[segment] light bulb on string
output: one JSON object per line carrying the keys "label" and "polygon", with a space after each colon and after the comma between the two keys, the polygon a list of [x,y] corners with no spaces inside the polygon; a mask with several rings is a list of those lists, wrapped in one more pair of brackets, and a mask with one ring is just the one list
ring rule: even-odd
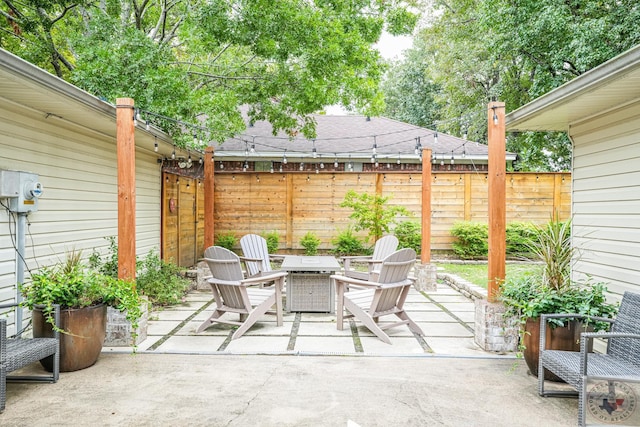
{"label": "light bulb on string", "polygon": [[221,161],[220,160],[219,167],[221,170],[224,169],[224,163]]}
{"label": "light bulb on string", "polygon": [[245,172],[248,170],[249,164],[248,166],[248,162],[246,159],[243,165],[243,172]]}
{"label": "light bulb on string", "polygon": [[270,173],[273,174],[274,172],[274,164],[272,160],[270,167]]}
{"label": "light bulb on string", "polygon": [[338,162],[337,153],[335,154],[334,163],[334,168],[338,168],[339,164]]}
{"label": "light bulb on string", "polygon": [[158,144],[157,140],[157,136],[154,136],[154,152],[158,152],[159,147]]}
{"label": "light bulb on string", "polygon": [[498,125],[499,124],[498,117],[496,111],[496,107],[492,107],[493,109],[493,119],[494,125]]}
{"label": "light bulb on string", "polygon": [[438,134],[437,130],[435,130],[434,137],[434,144],[437,144],[438,142]]}
{"label": "light bulb on string", "polygon": [[452,152],[450,162],[453,166],[454,163],[454,155],[452,150]]}
{"label": "light bulb on string", "polygon": [[304,162],[300,162],[299,169],[301,171],[305,170],[304,169]]}
{"label": "light bulb on string", "polygon": [[399,151],[398,153],[398,157],[396,163],[398,165],[400,165],[401,164],[400,153]]}
{"label": "light bulb on string", "polygon": [[137,111],[134,107],[133,112],[133,123],[134,127],[137,127],[138,123],[137,116]]}
{"label": "light bulb on string", "polygon": [[146,120],[145,128],[148,132],[150,129],[150,125],[149,120]]}
{"label": "light bulb on string", "polygon": [[196,145],[198,144],[198,137],[196,133],[194,133],[193,136],[193,144]]}
{"label": "light bulb on string", "polygon": [[317,150],[315,146],[315,140],[313,140],[312,156],[313,158],[317,158]]}
{"label": "light bulb on string", "polygon": [[286,165],[287,163],[286,148],[283,155],[282,163]]}
{"label": "light bulb on string", "polygon": [[171,159],[174,160],[175,160],[176,156],[176,154],[175,145],[174,147],[171,155]]}

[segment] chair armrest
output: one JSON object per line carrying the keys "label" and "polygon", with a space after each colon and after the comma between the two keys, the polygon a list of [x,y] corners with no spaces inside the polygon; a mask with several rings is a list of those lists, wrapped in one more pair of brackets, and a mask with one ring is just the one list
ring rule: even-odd
{"label": "chair armrest", "polygon": [[241,256],[239,256],[239,259],[242,261],[247,262],[261,262],[262,260],[262,258],[252,258]]}
{"label": "chair armrest", "polygon": [[553,314],[542,314],[540,319],[562,318],[587,319],[590,321],[599,321],[603,322],[612,323],[616,319],[594,316],[584,315],[576,313],[555,313]]}
{"label": "chair armrest", "polygon": [[342,282],[347,284],[360,286],[368,288],[377,288],[382,286],[378,283],[345,276],[341,275],[331,275],[330,278],[336,281]]}
{"label": "chair armrest", "polygon": [[344,261],[346,260],[353,261],[351,260],[360,261],[366,261],[372,259],[372,256],[363,256],[359,255],[361,256],[341,256],[340,259]]}
{"label": "chair armrest", "polygon": [[286,255],[269,254],[269,258],[275,260],[284,260],[286,257]]}
{"label": "chair armrest", "polygon": [[289,274],[285,271],[277,271],[275,272],[264,273],[262,272],[249,278],[245,279],[240,282],[243,285],[247,285],[261,283],[265,282],[274,281],[280,278],[287,276]]}

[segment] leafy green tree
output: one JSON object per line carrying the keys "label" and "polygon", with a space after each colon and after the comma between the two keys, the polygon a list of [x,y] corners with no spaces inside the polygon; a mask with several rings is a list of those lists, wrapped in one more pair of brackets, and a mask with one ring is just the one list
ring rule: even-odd
{"label": "leafy green tree", "polygon": [[[0,24],[0,46],[9,49],[100,97],[112,102],[118,97],[134,97],[137,107],[157,114],[142,118],[162,127],[181,140],[182,145],[195,140],[197,145],[206,145],[213,140],[220,141],[241,131],[245,125],[238,106],[248,105],[250,120],[268,120],[276,131],[283,130],[292,135],[301,132],[309,137],[315,136],[315,124],[309,115],[331,104],[337,104],[369,114],[379,114],[383,104],[379,84],[384,67],[378,52],[373,47],[384,29],[393,34],[409,34],[416,23],[417,15],[409,10],[415,0],[314,0],[224,0],[156,2],[136,2],[128,0],[108,0],[104,2],[66,3],[62,0],[14,2],[3,0],[6,9],[0,9],[7,20]],[[162,116],[200,125],[180,139],[185,126],[177,126]]]}
{"label": "leafy green tree", "polygon": [[[640,43],[640,11],[635,0],[604,2],[597,0],[564,1],[544,0],[449,0],[434,2],[425,24],[417,35],[413,53],[407,56],[404,62],[393,66],[392,77],[403,70],[422,70],[419,80],[433,83],[433,87],[425,86],[425,98],[433,95],[433,106],[439,113],[436,122],[440,130],[461,136],[466,129],[470,140],[486,142],[487,104],[492,99],[504,100],[507,111],[512,111],[611,58]],[[527,133],[509,135],[506,149],[520,154],[519,168],[529,170],[565,170],[570,167],[571,145],[565,133]],[[407,106],[414,112],[398,116],[420,125],[415,118],[420,116],[424,106],[415,107],[408,101]],[[392,108],[397,103],[396,99],[414,96],[410,90],[404,90],[401,96],[391,90],[386,90]],[[397,111],[389,108],[393,118]]]}
{"label": "leafy green tree", "polygon": [[390,198],[377,195],[372,195],[365,193],[358,193],[353,190],[349,190],[340,206],[345,207],[352,208],[353,212],[349,217],[355,221],[355,231],[368,230],[368,237],[373,237],[374,241],[379,239],[384,234],[390,232],[391,228],[397,221],[398,215],[411,216],[411,214],[404,206],[389,206],[387,203]]}

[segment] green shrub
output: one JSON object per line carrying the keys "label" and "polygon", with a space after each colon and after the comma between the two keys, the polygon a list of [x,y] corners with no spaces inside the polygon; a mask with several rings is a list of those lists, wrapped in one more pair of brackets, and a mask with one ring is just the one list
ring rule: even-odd
{"label": "green shrub", "polygon": [[307,232],[301,240],[300,243],[305,249],[305,255],[311,256],[317,254],[317,249],[320,243],[320,240],[314,232]]}
{"label": "green shrub", "polygon": [[136,284],[138,291],[142,294],[147,296],[152,304],[161,306],[181,303],[188,290],[190,281],[180,275],[182,269],[175,264],[161,260],[156,250],[151,250],[144,259],[137,262],[137,275]]}
{"label": "green shrub", "polygon": [[[136,289],[139,294],[148,296],[150,303],[157,305],[166,305],[180,303],[188,290],[190,281],[180,275],[182,269],[175,264],[161,260],[157,251],[153,248],[142,260],[136,259]],[[110,242],[109,252],[106,256],[104,261],[98,252],[94,250],[89,259],[89,264],[91,268],[114,279],[118,278],[118,248],[115,242],[115,236],[105,238]]]}
{"label": "green shrub", "polygon": [[454,253],[462,259],[470,259],[488,256],[488,228],[487,224],[471,222],[458,222],[452,227],[451,234],[458,239],[452,243]]}
{"label": "green shrub", "polygon": [[238,239],[235,234],[236,233],[230,232],[222,233],[217,234],[215,239],[216,245],[223,247],[233,252],[233,248],[238,244]]}
{"label": "green shrub", "polygon": [[361,255],[368,255],[371,251],[365,247],[363,242],[355,235],[352,227],[348,227],[347,229],[341,232],[331,241],[334,247],[331,251],[331,253],[338,256]]}
{"label": "green shrub", "polygon": [[270,231],[272,232],[267,232],[263,234],[264,239],[265,238],[267,246],[268,253],[271,254],[276,253],[279,247],[279,235],[277,231]]}
{"label": "green shrub", "polygon": [[421,250],[421,242],[422,238],[421,231],[421,225],[415,221],[403,221],[396,226],[394,230],[394,235],[398,238],[399,244],[399,248],[410,248],[414,250],[419,254]]}
{"label": "green shrub", "polygon": [[526,222],[513,222],[506,225],[506,252],[507,256],[516,257],[532,258],[531,242],[537,239],[538,233],[538,228],[535,224]]}
{"label": "green shrub", "polygon": [[95,270],[104,275],[114,278],[118,278],[118,249],[115,236],[104,237],[109,243],[109,252],[104,261],[99,253],[99,252],[94,249],[88,260],[89,266],[90,268]]}

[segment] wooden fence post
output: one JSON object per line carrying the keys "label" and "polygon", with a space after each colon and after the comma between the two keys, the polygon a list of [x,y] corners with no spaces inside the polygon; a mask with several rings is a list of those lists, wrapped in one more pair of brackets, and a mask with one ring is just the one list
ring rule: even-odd
{"label": "wooden fence post", "polygon": [[488,244],[488,281],[487,296],[489,302],[496,302],[500,285],[505,280],[506,246],[506,150],[505,127],[505,104],[501,102],[490,102],[488,108],[488,144],[489,148],[488,167],[488,191],[489,195],[488,230],[489,235]]}
{"label": "wooden fence post", "polygon": [[135,151],[134,100],[130,98],[117,98],[116,103],[116,127],[117,161],[118,211],[118,277],[122,279],[135,279],[136,271],[136,228],[135,219],[136,211],[135,188],[136,184],[135,173]]}
{"label": "wooden fence post", "polygon": [[421,251],[421,264],[430,264],[431,234],[431,186],[432,182],[431,175],[431,160],[432,150],[424,148],[422,152],[422,191],[421,228],[422,232]]}
{"label": "wooden fence post", "polygon": [[202,253],[207,248],[214,245],[215,227],[214,229],[215,215],[214,194],[215,188],[214,181],[215,177],[214,172],[215,168],[214,157],[214,147],[208,146],[205,151],[204,176],[204,248],[202,248]]}

